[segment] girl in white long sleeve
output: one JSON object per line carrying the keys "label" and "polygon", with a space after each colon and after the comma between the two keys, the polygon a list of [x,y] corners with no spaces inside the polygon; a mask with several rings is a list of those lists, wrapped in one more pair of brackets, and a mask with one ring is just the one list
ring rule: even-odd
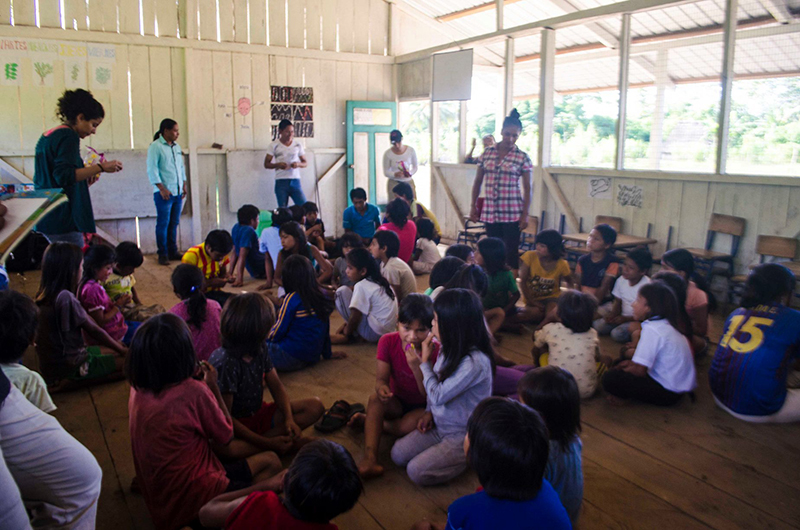
{"label": "girl in white long sleeve", "polygon": [[384,174],[387,179],[387,198],[391,199],[393,196],[393,188],[399,182],[404,182],[409,184],[414,192],[416,198],[416,192],[414,182],[412,177],[418,171],[418,162],[416,153],[413,147],[403,145],[402,141],[403,137],[402,133],[398,130],[393,130],[390,134],[391,148],[384,153],[383,160],[383,170]]}
{"label": "girl in white long sleeve", "polygon": [[[463,445],[469,417],[479,402],[491,395],[493,374],[493,350],[480,299],[471,291],[464,289],[450,289],[443,292],[435,301],[432,333],[422,344],[421,358],[412,350],[405,351],[408,363],[418,380],[422,380],[427,396],[427,410],[418,423],[417,429],[396,442],[391,451],[392,460],[398,465],[406,466],[410,478],[419,485],[431,485],[446,482],[462,473],[467,466]],[[441,343],[441,351],[433,367],[430,362],[432,350],[431,343],[435,336]]]}

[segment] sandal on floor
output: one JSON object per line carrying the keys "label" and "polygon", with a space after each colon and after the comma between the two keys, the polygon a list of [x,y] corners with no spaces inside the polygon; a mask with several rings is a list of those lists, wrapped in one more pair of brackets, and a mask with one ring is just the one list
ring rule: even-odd
{"label": "sandal on floor", "polygon": [[358,413],[364,413],[365,409],[364,405],[357,403],[351,405],[347,402],[343,400],[338,400],[333,405],[314,426],[315,430],[324,433],[331,433],[345,426],[352,417]]}

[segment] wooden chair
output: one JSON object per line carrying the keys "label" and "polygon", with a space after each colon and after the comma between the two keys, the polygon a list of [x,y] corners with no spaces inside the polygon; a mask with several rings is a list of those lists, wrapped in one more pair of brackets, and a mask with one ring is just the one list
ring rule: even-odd
{"label": "wooden chair", "polygon": [[[796,255],[798,247],[798,240],[794,238],[790,238],[777,236],[759,235],[756,242],[756,252],[759,256],[759,264],[764,263],[766,257],[778,258],[774,262],[779,262],[791,270],[797,275],[800,263],[792,261]],[[729,302],[732,302],[735,295],[740,295],[743,286],[747,279],[747,275],[735,275],[730,280],[728,294]],[[788,259],[790,261],[780,262],[780,259]]]}
{"label": "wooden chair", "polygon": [[[457,235],[457,244],[466,244],[472,246],[476,245],[478,240],[486,234],[484,222],[479,221],[475,222],[470,220],[468,216],[464,216],[464,229],[459,231]],[[476,203],[479,218],[484,205],[484,198],[479,198]]]}
{"label": "wooden chair", "polygon": [[528,215],[528,225],[525,230],[522,231],[520,239],[519,252],[522,253],[536,248],[534,242],[539,230],[539,218],[536,216],[532,216]]}
{"label": "wooden chair", "polygon": [[[697,248],[688,248],[694,259],[697,271],[705,275],[710,284],[715,273],[715,264],[721,261],[725,266],[724,275],[728,278],[733,277],[734,259],[738,252],[741,239],[745,231],[746,219],[729,215],[717,214],[712,214],[709,224],[705,247],[701,249]],[[728,254],[711,250],[717,233],[726,234],[732,236],[731,252]]]}
{"label": "wooden chair", "polygon": [[596,215],[594,226],[601,224],[607,224],[613,228],[618,234],[623,233],[622,229],[623,225],[623,219],[619,217],[608,216],[602,215]]}

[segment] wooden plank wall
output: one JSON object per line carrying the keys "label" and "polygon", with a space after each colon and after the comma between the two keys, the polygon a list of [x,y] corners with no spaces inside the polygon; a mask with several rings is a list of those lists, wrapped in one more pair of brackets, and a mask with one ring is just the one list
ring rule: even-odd
{"label": "wooden plank wall", "polygon": [[[655,256],[659,256],[666,250],[667,236],[671,225],[673,231],[671,248],[704,247],[707,227],[712,212],[738,216],[747,219],[746,231],[735,263],[739,272],[746,272],[749,265],[758,262],[754,244],[758,235],[795,235],[786,231],[800,222],[800,187],[762,184],[736,184],[650,179],[612,178],[612,190],[617,190],[619,185],[640,186],[643,190],[643,208],[619,205],[616,200],[589,198],[589,177],[557,173],[555,177],[576,215],[583,220],[583,231],[588,231],[596,215],[611,215],[623,218],[623,232],[645,237],[648,224],[652,224],[652,237],[660,242],[651,247]],[[475,166],[450,164],[438,164],[465,214],[469,211],[470,191],[475,172]],[[446,237],[454,238],[460,225],[441,186],[432,178],[431,190],[432,206],[435,212],[446,212],[439,219]],[[544,228],[558,228],[561,210],[550,194],[546,192]],[[719,236],[715,242],[715,250],[729,253],[731,240],[726,236]],[[540,215],[541,211],[530,214]]]}
{"label": "wooden plank wall", "polygon": [[[179,142],[186,152],[190,143],[200,150],[217,143],[228,149],[265,149],[271,141],[269,106],[270,85],[308,86],[314,88],[315,137],[302,140],[308,149],[345,148],[345,100],[354,99],[393,101],[392,65],[362,62],[350,56],[343,60],[194,49],[172,46],[177,36],[206,40],[221,41],[285,47],[287,27],[290,47],[334,52],[338,50],[384,56],[387,41],[388,9],[383,0],[292,0],[287,15],[284,1],[249,2],[241,0],[220,0],[218,28],[216,1],[207,0],[144,0],[140,3],[126,0],[97,0],[87,14],[84,1],[64,1],[65,26],[85,32],[87,43],[97,31],[159,36],[164,46],[116,44],[116,60],[112,65],[113,89],[93,92],[106,109],[106,116],[97,134],[83,141],[99,151],[114,149],[146,150],[161,119],[173,117],[182,126]],[[0,157],[27,175],[33,177],[33,150],[41,132],[57,124],[54,109],[64,87],[63,63],[56,60],[53,87],[0,87],[0,112],[5,118],[0,125]],[[203,234],[217,225],[219,199],[219,225],[228,229],[235,221],[235,212],[228,212],[225,154],[198,154],[197,170],[201,210],[198,214]],[[321,207],[332,228],[346,205],[345,173],[342,169],[321,184]],[[36,5],[33,0],[14,0],[15,25],[35,25]],[[38,4],[42,27],[60,27],[59,1],[41,0]],[[122,219],[98,224],[112,235],[134,240],[136,231],[134,219]],[[154,251],[153,219],[139,219],[141,242],[144,251]],[[243,118],[234,111],[238,98],[246,96],[253,102],[252,112]],[[317,155],[317,167],[320,175],[337,160],[338,154]],[[190,219],[181,225],[183,248],[193,244]],[[199,82],[193,85],[194,100],[187,103],[186,80],[189,73]],[[186,119],[191,111],[196,128],[191,131]],[[0,24],[9,24],[10,17],[2,16]],[[31,65],[26,63],[23,70],[30,76]]]}

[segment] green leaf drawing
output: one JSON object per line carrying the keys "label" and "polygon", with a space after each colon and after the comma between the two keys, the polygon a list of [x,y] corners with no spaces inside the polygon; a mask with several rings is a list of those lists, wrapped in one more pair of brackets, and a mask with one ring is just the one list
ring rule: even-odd
{"label": "green leaf drawing", "polygon": [[40,84],[44,86],[46,76],[53,73],[53,65],[49,63],[37,62],[34,65],[34,69],[37,74],[40,78]]}
{"label": "green leaf drawing", "polygon": [[76,64],[72,66],[71,73],[71,77],[72,81],[77,81],[79,73],[80,73],[80,66]]}
{"label": "green leaf drawing", "polygon": [[102,84],[106,84],[110,80],[111,76],[111,70],[107,68],[103,67],[98,67],[96,70],[96,79],[98,83]]}

